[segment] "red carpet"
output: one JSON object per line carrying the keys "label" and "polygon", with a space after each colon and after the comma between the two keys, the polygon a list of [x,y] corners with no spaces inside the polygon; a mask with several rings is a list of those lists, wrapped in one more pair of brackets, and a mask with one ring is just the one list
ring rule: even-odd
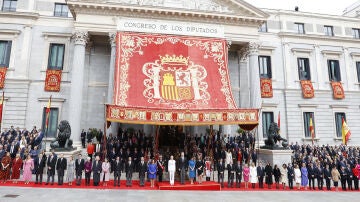
{"label": "red carpet", "polygon": [[[101,189],[103,190],[108,189],[117,190],[115,189],[128,190],[180,190],[201,191],[297,191],[326,192],[335,192],[335,188],[332,186],[331,191],[327,191],[325,186],[322,191],[318,189],[314,190],[306,189],[305,191],[302,187],[299,191],[295,186],[293,190],[291,190],[287,186],[286,189],[276,189],[274,184],[271,189],[268,189],[266,185],[263,186],[266,187],[262,189],[258,188],[258,183],[253,190],[250,183],[249,188],[245,189],[244,183],[242,183],[240,188],[227,188],[227,182],[224,183],[225,187],[223,188],[216,182],[211,181],[209,182],[204,182],[201,184],[196,183],[192,185],[187,181],[185,185],[181,185],[179,182],[175,182],[175,186],[170,186],[168,181],[162,182],[155,182],[155,188],[150,188],[150,182],[146,182],[145,187],[139,187],[139,180],[133,180],[133,187],[126,187],[126,181],[121,181],[121,187],[113,187],[113,181],[108,182],[108,186],[103,186],[101,182],[99,186],[94,186],[91,179],[91,186],[85,186],[84,179],[81,186],[76,186],[74,181],[72,186],[69,186],[67,182],[60,186],[55,181],[54,185],[45,185],[45,183],[39,184],[35,184],[34,182],[30,182],[30,184],[26,185],[20,180],[16,185],[10,181],[6,183],[0,183],[0,187],[5,186],[21,187],[42,188],[65,188],[69,189],[73,188],[82,189]],[[346,191],[347,192],[360,192],[357,190],[351,191],[350,190]],[[338,192],[345,192],[339,187]]]}
{"label": "red carpet", "polygon": [[201,184],[196,183],[192,185],[188,183],[184,185],[182,185],[178,182],[176,182],[174,186],[172,186],[168,183],[170,182],[160,182],[162,183],[158,183],[159,189],[160,190],[185,190],[210,191],[220,191],[221,189],[221,188],[220,184],[213,182],[204,182]]}

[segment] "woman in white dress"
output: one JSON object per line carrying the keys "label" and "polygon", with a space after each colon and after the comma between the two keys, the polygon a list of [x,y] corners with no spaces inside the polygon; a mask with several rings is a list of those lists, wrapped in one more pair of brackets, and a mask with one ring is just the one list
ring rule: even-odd
{"label": "woman in white dress", "polygon": [[255,187],[255,183],[257,183],[257,170],[254,163],[252,163],[250,167],[250,182],[252,185],[253,190]]}
{"label": "woman in white dress", "polygon": [[171,154],[170,159],[168,162],[168,169],[169,175],[170,185],[174,186],[172,185],[174,185],[174,181],[176,166],[176,161],[174,160],[172,155]]}
{"label": "woman in white dress", "polygon": [[284,163],[280,169],[281,177],[281,182],[283,186],[283,190],[284,189],[286,188],[286,184],[288,181],[288,176],[287,178],[288,174],[287,165],[285,164]]}
{"label": "woman in white dress", "polygon": [[110,163],[109,163],[107,158],[105,158],[105,160],[102,164],[102,174],[101,179],[103,179],[103,186],[107,186],[108,181],[109,183],[110,171]]}
{"label": "woman in white dress", "polygon": [[301,177],[301,172],[298,165],[295,165],[294,174],[295,172],[295,182],[298,189],[300,189]]}
{"label": "woman in white dress", "polygon": [[230,161],[234,160],[232,158],[232,154],[230,149],[229,149],[225,152],[226,154],[225,162],[225,166],[226,168],[229,163],[230,165]]}
{"label": "woman in white dress", "polygon": [[69,186],[71,186],[73,181],[74,181],[74,174],[75,166],[75,162],[72,155],[71,157],[70,155],[67,165],[67,172],[66,179],[68,183]]}

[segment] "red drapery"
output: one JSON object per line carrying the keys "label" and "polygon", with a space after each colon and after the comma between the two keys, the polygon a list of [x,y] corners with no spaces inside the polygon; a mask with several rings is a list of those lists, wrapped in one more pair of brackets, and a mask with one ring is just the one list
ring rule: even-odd
{"label": "red drapery", "polygon": [[304,99],[305,98],[313,98],[314,96],[314,91],[312,83],[310,80],[302,80],[300,81],[301,85]]}
{"label": "red drapery", "polygon": [[46,72],[45,85],[44,90],[46,91],[59,92],[60,90],[61,79],[62,75],[62,71],[60,70],[47,70]]}
{"label": "red drapery", "polygon": [[270,79],[265,78],[261,78],[260,81],[261,93],[261,97],[264,98],[271,98],[273,97],[272,80]]}
{"label": "red drapery", "polygon": [[0,89],[3,89],[4,87],[6,75],[7,69],[6,67],[0,67]]}
{"label": "red drapery", "polygon": [[345,97],[344,90],[342,86],[341,82],[336,82],[332,81],[331,84],[333,91],[333,95],[334,99],[344,99]]}

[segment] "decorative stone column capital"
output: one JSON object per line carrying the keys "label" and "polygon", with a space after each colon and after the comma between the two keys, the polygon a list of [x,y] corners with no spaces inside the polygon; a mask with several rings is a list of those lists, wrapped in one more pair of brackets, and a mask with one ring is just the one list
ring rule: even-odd
{"label": "decorative stone column capital", "polygon": [[84,45],[84,47],[87,43],[89,39],[88,32],[84,31],[77,31],[73,34],[72,39],[74,40],[75,44],[80,45]]}
{"label": "decorative stone column capital", "polygon": [[112,47],[116,46],[116,32],[111,32],[113,33],[109,33],[109,40],[110,44]]}
{"label": "decorative stone column capital", "polygon": [[260,43],[255,41],[251,41],[248,46],[249,48],[249,52],[250,56],[252,54],[258,54],[259,46],[260,48]]}
{"label": "decorative stone column capital", "polygon": [[228,50],[229,49],[230,49],[232,42],[231,40],[226,40]]}
{"label": "decorative stone column capital", "polygon": [[246,62],[248,61],[249,51],[249,46],[242,46],[237,52],[239,59],[240,62]]}

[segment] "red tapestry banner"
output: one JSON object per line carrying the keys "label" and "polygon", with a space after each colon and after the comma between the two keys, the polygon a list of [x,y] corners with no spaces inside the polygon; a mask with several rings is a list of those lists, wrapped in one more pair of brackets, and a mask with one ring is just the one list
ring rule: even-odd
{"label": "red tapestry banner", "polygon": [[270,79],[265,78],[261,78],[260,81],[261,93],[261,97],[264,98],[271,98],[273,97],[272,80]]}
{"label": "red tapestry banner", "polygon": [[302,80],[300,81],[301,85],[304,99],[305,98],[313,98],[314,96],[314,91],[312,83],[310,80]]}
{"label": "red tapestry banner", "polygon": [[[107,106],[121,111],[119,106],[125,114],[128,110],[136,112],[133,108],[139,109],[148,119],[125,119],[120,116],[116,116],[118,121],[135,123],[144,122],[165,122],[166,118],[153,118],[159,111],[168,110],[175,113],[171,115],[172,124],[184,124],[197,120],[195,119],[179,119],[177,116],[183,112],[197,110],[200,119],[200,112],[206,113],[212,110],[238,110],[233,98],[229,78],[227,63],[228,60],[227,55],[228,50],[226,41],[222,39],[181,36],[150,34],[119,32],[117,35],[117,47],[114,83],[113,106]],[[108,114],[108,119],[114,121],[114,118]]]}
{"label": "red tapestry banner", "polygon": [[44,90],[47,91],[58,92],[60,91],[60,87],[62,74],[62,70],[47,70],[46,72],[45,85]]}
{"label": "red tapestry banner", "polygon": [[0,89],[3,89],[4,87],[6,75],[7,69],[6,67],[0,67]]}
{"label": "red tapestry banner", "polygon": [[345,97],[344,89],[343,88],[341,82],[336,82],[332,81],[331,84],[333,91],[333,95],[334,99],[344,99]]}

